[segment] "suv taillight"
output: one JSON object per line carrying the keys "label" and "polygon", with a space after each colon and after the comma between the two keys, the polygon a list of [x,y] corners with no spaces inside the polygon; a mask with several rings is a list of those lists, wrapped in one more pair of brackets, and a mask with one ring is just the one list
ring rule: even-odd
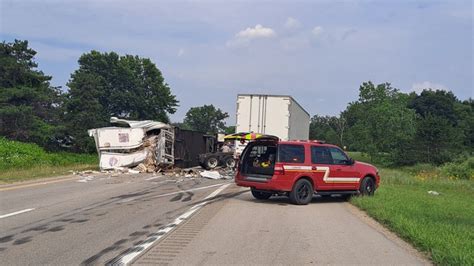
{"label": "suv taillight", "polygon": [[284,168],[282,164],[277,164],[279,163],[275,164],[274,171],[274,175],[284,175],[285,173]]}

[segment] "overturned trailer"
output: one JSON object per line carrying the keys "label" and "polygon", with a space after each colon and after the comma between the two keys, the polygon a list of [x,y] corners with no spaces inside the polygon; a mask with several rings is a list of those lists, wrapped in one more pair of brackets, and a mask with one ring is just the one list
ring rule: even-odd
{"label": "overturned trailer", "polygon": [[202,132],[177,128],[175,128],[175,141],[174,145],[175,151],[174,150],[175,160],[175,166],[182,168],[194,167],[200,164],[199,159],[199,155],[208,153],[212,153],[216,151],[217,146],[217,142],[216,137]]}
{"label": "overturned trailer", "polygon": [[121,119],[113,117],[109,121],[117,126],[92,129],[88,130],[89,135],[94,138],[99,156],[99,165],[101,170],[105,170],[114,169],[120,167],[134,167],[141,163],[149,170],[153,170],[159,167],[170,166],[174,164],[174,130],[172,126],[164,123],[149,120],[143,121],[137,121]]}
{"label": "overturned trailer", "polygon": [[110,122],[116,126],[93,129],[88,130],[89,135],[94,138],[99,156],[99,165],[101,170],[109,170],[121,167],[131,167],[140,166],[140,171],[154,172],[160,168],[165,168],[173,166],[183,168],[193,167],[199,165],[199,155],[202,154],[215,152],[217,147],[217,141],[216,137],[205,133],[191,130],[186,130],[163,123],[149,120],[145,121],[137,121],[121,119],[112,117]]}

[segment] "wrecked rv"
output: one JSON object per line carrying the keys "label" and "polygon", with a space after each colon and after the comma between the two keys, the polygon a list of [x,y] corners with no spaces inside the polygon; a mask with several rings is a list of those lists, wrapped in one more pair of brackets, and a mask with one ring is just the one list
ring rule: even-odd
{"label": "wrecked rv", "polygon": [[202,154],[216,153],[218,142],[216,136],[208,135],[203,132],[181,129],[165,123],[148,120],[144,121],[137,121],[121,119],[112,116],[110,121],[114,126],[87,130],[89,135],[94,138],[97,151],[99,155],[99,165],[101,170],[109,170],[121,168],[134,168],[141,172],[155,172],[161,169],[173,167],[186,168],[198,166],[200,164],[199,157]]}
{"label": "wrecked rv", "polygon": [[89,135],[94,138],[99,156],[99,165],[101,170],[108,170],[123,167],[133,167],[143,163],[147,171],[154,171],[159,167],[173,166],[174,162],[174,130],[171,125],[150,120],[142,121],[125,120],[112,117],[110,122],[116,126],[93,129],[88,130]]}

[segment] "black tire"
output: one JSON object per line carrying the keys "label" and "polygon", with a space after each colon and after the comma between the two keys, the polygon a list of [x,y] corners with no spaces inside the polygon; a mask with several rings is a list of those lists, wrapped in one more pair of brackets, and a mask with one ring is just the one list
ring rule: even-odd
{"label": "black tire", "polygon": [[375,181],[370,177],[365,177],[362,181],[360,186],[359,191],[362,196],[373,196],[375,192],[376,188]]}
{"label": "black tire", "polygon": [[227,168],[233,169],[235,167],[236,163],[233,157],[227,157],[224,159],[224,163]]}
{"label": "black tire", "polygon": [[209,157],[205,159],[204,163],[204,167],[206,170],[210,170],[213,169],[218,166],[219,162],[217,158],[218,157],[213,156],[209,156]]}
{"label": "black tire", "polygon": [[350,201],[350,200],[352,196],[352,194],[345,194],[341,195],[341,198],[345,201]]}
{"label": "black tire", "polygon": [[251,192],[254,197],[255,198],[261,200],[265,200],[269,199],[272,195],[272,194],[273,193],[260,191],[254,190],[252,187]]}
{"label": "black tire", "polygon": [[309,203],[312,200],[314,192],[311,182],[306,179],[299,179],[294,185],[292,190],[289,194],[289,198],[291,203],[298,205],[305,205]]}

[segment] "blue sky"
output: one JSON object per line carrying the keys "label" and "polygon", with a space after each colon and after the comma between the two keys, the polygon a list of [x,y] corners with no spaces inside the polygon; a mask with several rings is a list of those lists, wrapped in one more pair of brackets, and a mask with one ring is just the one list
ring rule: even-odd
{"label": "blue sky", "polygon": [[77,60],[82,53],[92,50],[115,51],[121,54],[132,54],[151,58],[162,72],[166,81],[180,102],[177,113],[171,116],[172,121],[181,121],[189,107],[212,104],[230,113],[229,125],[235,122],[236,94],[241,93],[291,94],[310,114],[334,115],[345,109],[347,103],[357,99],[359,85],[368,79],[376,83],[389,82],[404,92],[419,91],[424,88],[450,89],[461,99],[474,98],[473,77],[473,7],[471,1],[237,1],[29,1],[14,1],[0,0],[0,35],[2,40],[9,42],[15,39],[26,39],[38,53],[36,58],[40,69],[53,77],[53,85],[65,87],[72,72],[78,67]]}

